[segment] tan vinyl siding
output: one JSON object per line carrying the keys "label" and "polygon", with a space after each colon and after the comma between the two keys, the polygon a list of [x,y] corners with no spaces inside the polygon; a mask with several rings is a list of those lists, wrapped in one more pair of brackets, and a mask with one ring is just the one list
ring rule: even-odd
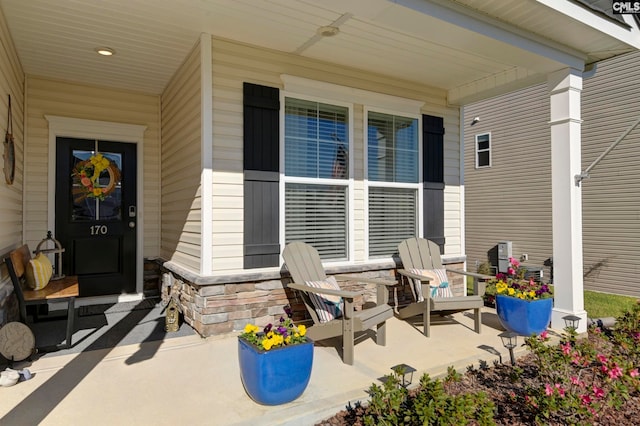
{"label": "tan vinyl siding", "polygon": [[[19,246],[23,239],[23,224],[22,219],[23,205],[24,123],[24,73],[8,30],[4,16],[0,8],[0,132],[3,143],[8,127],[7,119],[8,113],[8,95],[11,95],[12,121],[12,132],[14,140],[15,156],[15,178],[12,185],[8,185],[5,180],[4,167],[4,153],[5,145],[1,143],[0,154],[0,258],[4,257],[9,251]],[[6,297],[13,289],[6,268],[0,266],[0,325],[5,323],[8,314],[4,308]]]}
{"label": "tan vinyl siding", "polygon": [[[445,221],[446,255],[461,256],[459,176],[459,109],[446,106],[444,91],[408,82],[389,79],[383,75],[338,66],[295,55],[240,44],[214,38],[212,45],[213,67],[213,182],[213,266],[216,274],[242,272],[243,238],[243,195],[242,82],[249,82],[284,89],[280,75],[285,74],[426,102],[421,113],[444,117],[445,129]],[[363,261],[365,250],[363,163],[364,159],[363,124],[363,105],[354,104],[354,204],[351,209],[354,217],[355,261]]]}
{"label": "tan vinyl siding", "polygon": [[[513,240],[514,255],[529,253],[531,264],[539,265],[551,255],[550,158],[548,115],[549,96],[546,85],[539,85],[532,88],[465,107],[466,122],[479,115],[482,121],[472,127],[465,123],[466,248],[470,263],[486,259],[486,251],[502,239]],[[630,279],[640,272],[640,136],[640,125],[590,172],[591,178],[582,181],[583,224],[584,288],[590,290],[636,296],[640,293],[640,284]],[[640,53],[631,53],[600,63],[594,77],[583,80],[582,103],[582,167],[583,171],[640,117]],[[474,134],[491,131],[493,163],[491,169],[474,170]]]}
{"label": "tan vinyl siding", "polygon": [[25,216],[26,226],[25,237],[29,246],[35,246],[46,235],[48,228],[48,210],[56,207],[47,205],[49,138],[48,123],[44,115],[49,115],[147,126],[144,134],[143,193],[144,237],[143,256],[148,257],[159,256],[159,215],[160,211],[159,198],[159,126],[158,97],[154,96],[124,91],[51,80],[35,77],[27,77],[27,158],[25,183],[27,190]]}
{"label": "tan vinyl siding", "polygon": [[[488,252],[494,248],[499,241],[508,240],[513,242],[513,256],[519,258],[524,252],[530,256],[527,264],[540,266],[552,255],[550,141],[549,118],[549,100],[546,85],[538,85],[527,89],[467,106],[464,111],[465,120],[464,157],[465,179],[465,213],[467,261],[470,270],[488,259]],[[491,167],[475,169],[475,135],[491,132]],[[471,120],[478,115],[481,119],[479,123],[470,126]]]}
{"label": "tan vinyl siding", "polygon": [[0,255],[22,243],[22,199],[23,177],[24,141],[23,119],[24,115],[24,74],[7,27],[4,16],[0,9],[0,126],[2,142],[8,129],[8,121],[7,123],[9,96],[11,96],[12,119],[12,132],[14,140],[15,154],[15,179],[13,185],[5,184],[4,161],[4,143],[1,144],[0,169],[0,209]]}
{"label": "tan vinyl siding", "polygon": [[[640,272],[640,125],[590,172],[591,178],[583,181],[583,228],[585,289],[635,296],[640,295],[640,284],[633,280]],[[632,53],[599,64],[595,77],[584,81],[583,90],[582,133],[583,149],[582,162],[584,170],[634,122],[640,118],[640,54]]]}
{"label": "tan vinyl siding", "polygon": [[200,273],[202,235],[201,210],[201,128],[200,50],[197,45],[174,76],[161,97],[162,145],[162,229],[161,256],[178,264],[196,273]]}

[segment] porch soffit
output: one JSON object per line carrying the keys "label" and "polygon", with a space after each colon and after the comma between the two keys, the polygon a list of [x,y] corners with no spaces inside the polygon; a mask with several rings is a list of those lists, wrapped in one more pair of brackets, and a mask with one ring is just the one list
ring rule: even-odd
{"label": "porch soffit", "polygon": [[[428,85],[447,91],[450,102],[461,104],[473,98],[488,96],[537,82],[549,72],[569,66],[577,67],[640,47],[636,26],[628,27],[595,13],[582,16],[572,9],[562,10],[549,6],[547,0],[322,0],[266,0],[259,2],[252,0],[119,0],[78,2],[74,0],[0,0],[0,5],[25,72],[29,75],[160,95],[202,33],[354,68],[370,70],[385,76]],[[333,37],[318,37],[317,28],[332,24],[339,26],[341,31]],[[93,49],[103,46],[113,48],[117,54],[108,58],[98,56]]]}

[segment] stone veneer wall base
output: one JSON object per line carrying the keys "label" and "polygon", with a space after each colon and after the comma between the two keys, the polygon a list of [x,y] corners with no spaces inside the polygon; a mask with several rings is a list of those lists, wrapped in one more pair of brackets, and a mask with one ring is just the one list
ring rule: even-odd
{"label": "stone veneer wall base", "polygon": [[[163,275],[170,274],[172,285],[178,286],[179,302],[185,321],[203,337],[242,331],[247,323],[251,323],[261,327],[277,322],[284,313],[283,307],[290,305],[294,314],[293,319],[298,323],[311,324],[311,319],[298,292],[285,287],[290,278],[255,280],[231,283],[197,284],[162,266],[161,271]],[[376,288],[375,284],[363,284],[355,282],[340,283],[343,289],[353,291],[365,288],[365,295],[355,301],[356,309],[362,309],[364,302],[375,301]],[[349,274],[369,278],[378,278],[397,281],[397,273],[395,268],[362,272],[349,272]],[[390,304],[394,304],[394,288],[400,307],[412,302],[412,295],[407,285],[403,284],[392,288],[389,297]],[[465,284],[465,277],[459,274],[449,274],[450,284],[455,295],[464,294]],[[462,268],[464,263],[451,263],[446,266]]]}

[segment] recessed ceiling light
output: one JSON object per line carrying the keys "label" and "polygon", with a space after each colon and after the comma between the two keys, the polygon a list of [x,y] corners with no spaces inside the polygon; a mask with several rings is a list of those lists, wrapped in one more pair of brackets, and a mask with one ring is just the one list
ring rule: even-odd
{"label": "recessed ceiling light", "polygon": [[111,56],[115,54],[115,52],[113,49],[105,47],[99,47],[94,50],[100,55],[105,56]]}
{"label": "recessed ceiling light", "polygon": [[340,31],[338,27],[334,26],[323,26],[318,28],[317,33],[318,34],[324,37],[331,37],[337,35]]}

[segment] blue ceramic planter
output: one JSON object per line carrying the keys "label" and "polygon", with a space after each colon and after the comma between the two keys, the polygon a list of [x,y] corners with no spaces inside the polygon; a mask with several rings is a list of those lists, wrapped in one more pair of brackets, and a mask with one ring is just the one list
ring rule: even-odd
{"label": "blue ceramic planter", "polygon": [[265,405],[277,405],[286,403],[294,400],[302,394],[308,385],[312,369],[314,344],[311,340],[306,343],[278,348],[267,351],[260,351],[239,336],[238,341],[238,349],[239,363],[242,382],[246,392],[255,402]]}
{"label": "blue ceramic planter", "polygon": [[537,335],[546,330],[551,319],[553,300],[552,298],[533,300],[529,301],[502,295],[497,295],[496,300],[496,308],[497,314],[503,327],[509,331],[517,333],[518,335],[529,336],[533,334]]}

